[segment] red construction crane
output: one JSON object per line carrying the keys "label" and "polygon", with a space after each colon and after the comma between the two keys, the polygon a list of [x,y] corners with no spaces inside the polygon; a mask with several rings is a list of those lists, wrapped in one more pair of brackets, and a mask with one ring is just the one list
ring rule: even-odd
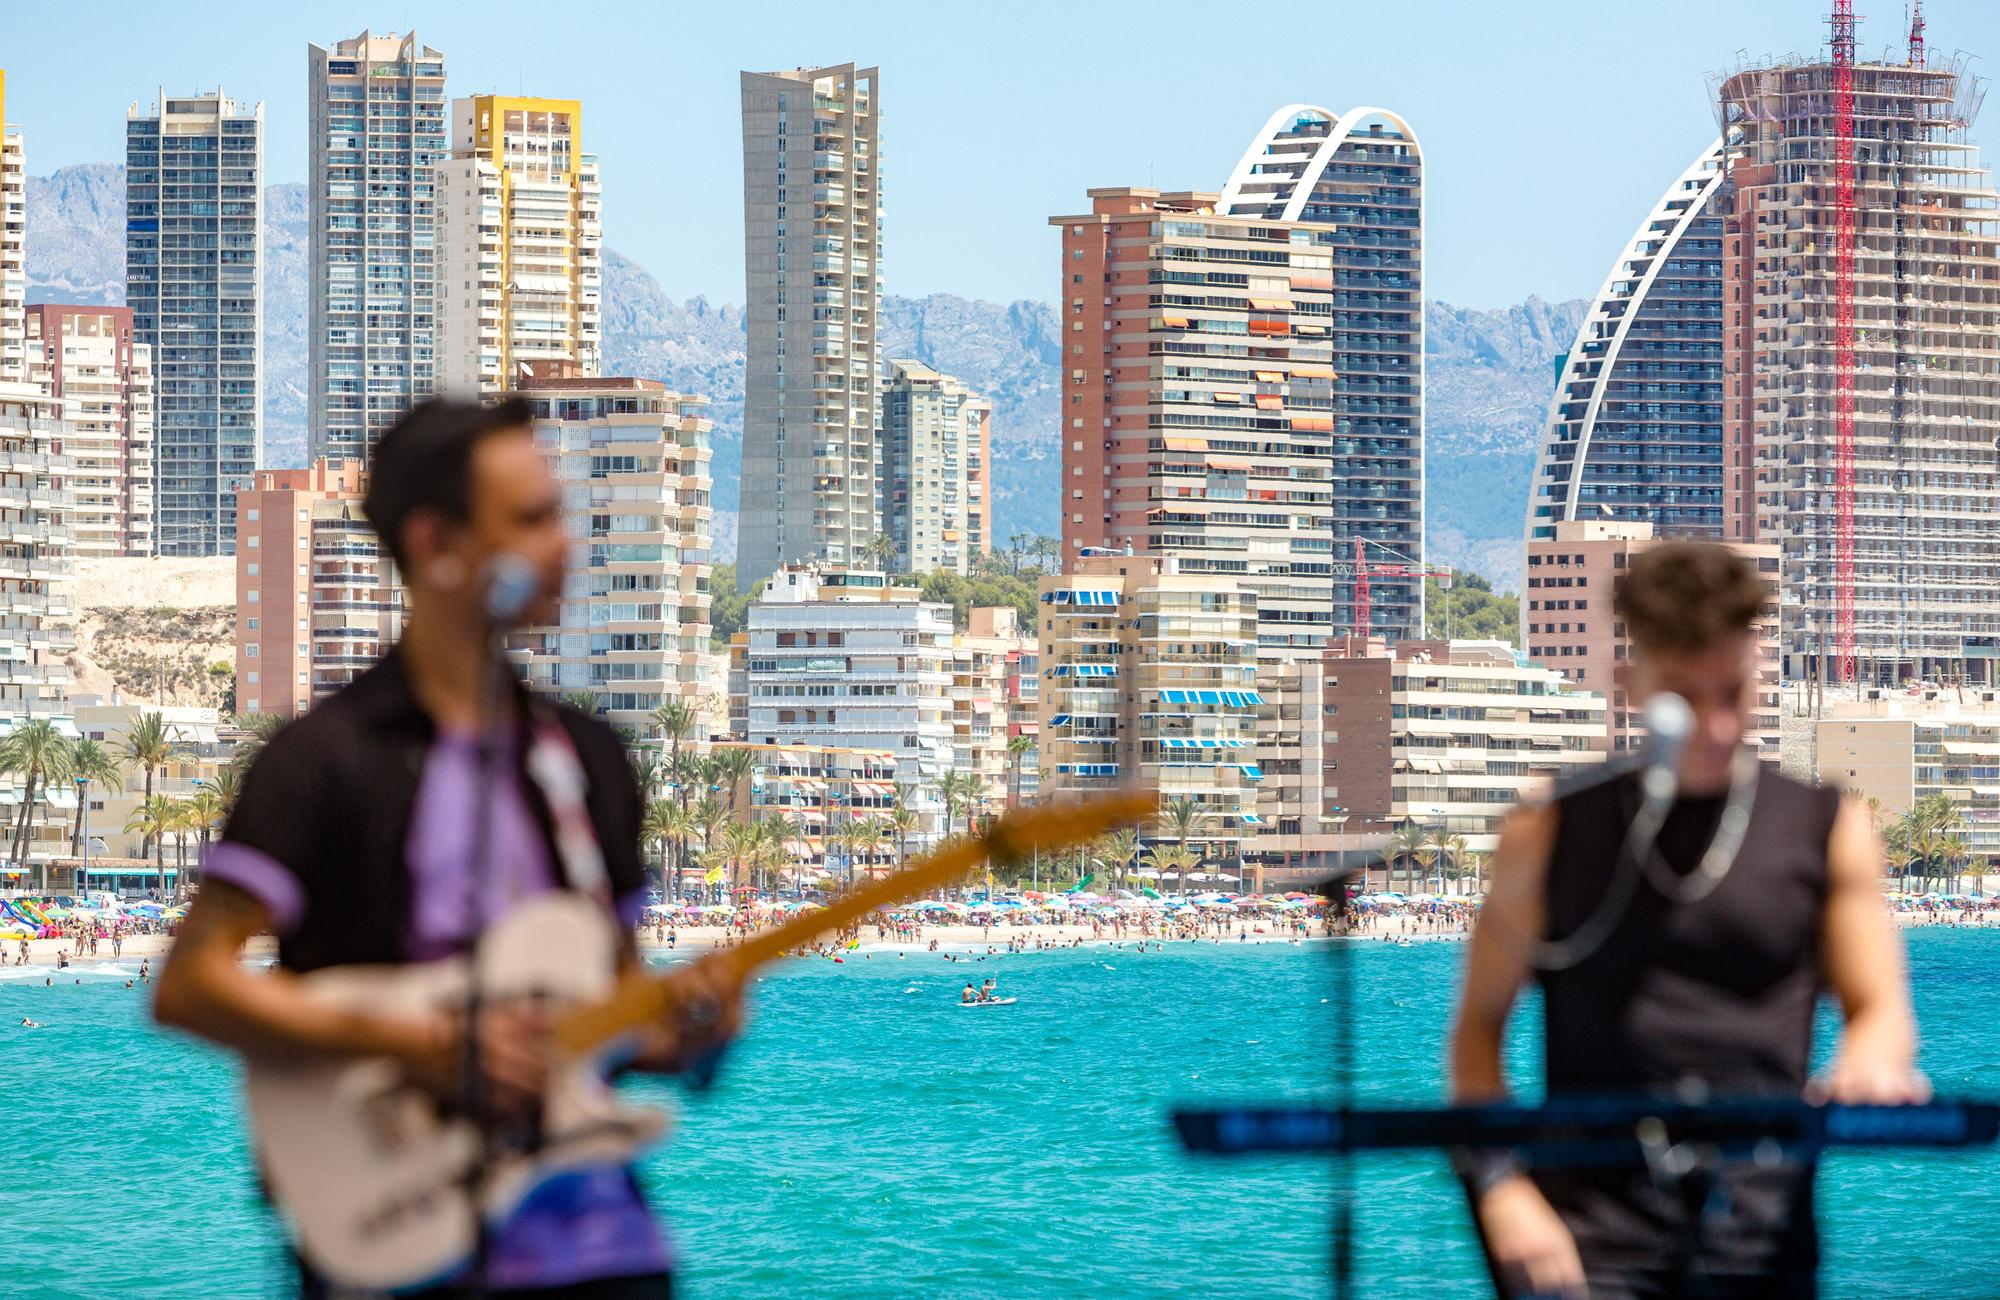
{"label": "red construction crane", "polygon": [[[1855,162],[1856,146],[1854,109],[1856,30],[1852,0],[1835,0],[1829,23],[1834,85],[1833,115],[1834,151],[1834,423],[1835,495],[1834,580],[1836,681],[1856,680],[1855,594],[1855,265],[1857,212]],[[1921,41],[1921,19],[1912,32],[1913,41]]]}
{"label": "red construction crane", "polygon": [[1356,538],[1355,543],[1355,635],[1365,639],[1371,632],[1370,576],[1436,578],[1443,581],[1447,590],[1456,571],[1450,568],[1431,568],[1415,564],[1371,565],[1365,557],[1365,539]]}
{"label": "red construction crane", "polygon": [[1921,0],[1915,0],[1912,13],[1912,21],[1908,45],[1908,63],[1912,66],[1920,68],[1926,66],[1925,22],[1923,17]]}

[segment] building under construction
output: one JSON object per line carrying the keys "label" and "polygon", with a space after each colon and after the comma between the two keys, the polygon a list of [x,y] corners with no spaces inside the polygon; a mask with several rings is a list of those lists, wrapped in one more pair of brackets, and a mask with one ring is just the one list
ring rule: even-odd
{"label": "building under construction", "polygon": [[1715,99],[1728,171],[1723,203],[1723,525],[1727,537],[1778,542],[1783,560],[1786,673],[1826,681],[1993,680],[2000,621],[2000,499],[1996,495],[1996,437],[2000,437],[2000,281],[1994,189],[1967,134],[1983,93],[1960,57],[1927,60],[1920,9],[1906,51],[1875,62],[1858,59],[1851,0],[1837,0],[1827,56],[1743,67],[1717,78]]}

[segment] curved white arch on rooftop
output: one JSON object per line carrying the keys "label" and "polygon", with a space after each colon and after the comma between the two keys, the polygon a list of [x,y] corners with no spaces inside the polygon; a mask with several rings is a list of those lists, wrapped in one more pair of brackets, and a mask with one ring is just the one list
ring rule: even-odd
{"label": "curved white arch on rooftop", "polygon": [[1342,115],[1316,105],[1293,104],[1280,109],[1269,118],[1237,162],[1219,199],[1218,209],[1227,213],[1236,202],[1260,202],[1259,196],[1244,194],[1245,184],[1258,178],[1254,167],[1270,158],[1274,147],[1282,143],[1308,144],[1308,140],[1283,141],[1282,133],[1301,117],[1317,118],[1330,124],[1328,135],[1312,142],[1312,153],[1300,175],[1295,179],[1278,220],[1298,221],[1324,171],[1338,151],[1358,126],[1376,118],[1395,127],[1421,162],[1422,147],[1414,131],[1400,115],[1377,107],[1358,107]]}
{"label": "curved white arch on rooftop", "polygon": [[[1605,391],[1638,310],[1677,245],[1726,177],[1724,140],[1719,139],[1698,156],[1647,214],[1613,265],[1576,334],[1548,408],[1531,482],[1523,541],[1532,540],[1535,528],[1575,518],[1585,465]],[[1561,413],[1572,385],[1590,383],[1586,408],[1580,421],[1568,486],[1555,516],[1538,520],[1535,510],[1545,503],[1540,493],[1546,469],[1552,461]],[[1613,320],[1613,306],[1623,304],[1602,356],[1586,357],[1583,350],[1596,328]],[[1631,264],[1647,259],[1646,268],[1629,292],[1614,295],[1613,286],[1632,279]],[[1658,252],[1646,253],[1644,245],[1661,240]],[[1584,366],[1596,364],[1595,376],[1583,375]],[[1664,237],[1654,226],[1672,221]],[[1676,213],[1673,204],[1684,201],[1686,207]]]}

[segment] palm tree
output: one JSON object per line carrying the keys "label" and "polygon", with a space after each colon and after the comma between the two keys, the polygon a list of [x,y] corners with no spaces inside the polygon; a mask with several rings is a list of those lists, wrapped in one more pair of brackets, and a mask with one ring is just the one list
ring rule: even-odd
{"label": "palm tree", "polygon": [[886,820],[894,841],[898,872],[903,871],[906,862],[908,839],[921,823],[921,815],[909,801],[910,787],[898,782],[895,788],[895,798]]}
{"label": "palm tree", "polygon": [[727,824],[728,816],[722,804],[710,794],[703,794],[690,810],[691,830],[701,837],[703,849],[703,867],[708,868],[713,855],[715,838]]}
{"label": "palm tree", "polygon": [[756,763],[756,753],[747,747],[737,746],[721,746],[714,750],[711,757],[715,770],[717,784],[721,785],[724,802],[733,816],[738,813],[739,787]]}
{"label": "palm tree", "polygon": [[[1161,834],[1183,850],[1187,850],[1190,840],[1198,837],[1210,819],[1211,814],[1197,797],[1190,795],[1172,797],[1164,802],[1156,819],[1156,825]],[[1185,893],[1186,876],[1183,872],[1179,882]],[[1205,855],[1195,854],[1196,862]]]}
{"label": "palm tree", "polygon": [[[246,734],[237,742],[230,764],[245,772],[261,751],[290,720],[281,715],[260,713],[238,715],[233,718],[234,725]],[[162,722],[156,736],[148,734],[149,743],[156,739],[161,742],[154,765],[163,764],[169,755],[175,731]],[[155,713],[142,716],[127,734],[127,756],[138,763],[134,748],[134,733],[149,719],[160,720],[161,714]]]}
{"label": "palm tree", "polygon": [[[205,782],[184,802],[190,829],[198,831],[198,850],[196,861],[198,867],[204,864],[214,833],[222,828],[228,809],[219,792]],[[185,875],[182,886],[185,890]]]}
{"label": "palm tree", "polygon": [[175,814],[172,800],[163,795],[146,795],[135,805],[124,828],[126,833],[139,833],[142,837],[142,843],[150,842],[155,860],[159,895],[163,900],[168,897],[164,863],[164,836],[171,832]]}
{"label": "palm tree", "polygon": [[752,856],[761,838],[758,828],[746,822],[731,821],[723,829],[722,834],[724,850],[727,858],[728,868],[725,885],[732,899],[736,893],[739,866]]}
{"label": "palm tree", "polygon": [[1411,858],[1415,866],[1420,869],[1423,887],[1427,890],[1441,855],[1441,850],[1433,835],[1427,832],[1411,852]]}
{"label": "palm tree", "polygon": [[595,715],[598,710],[598,702],[596,693],[587,689],[573,689],[562,693],[560,697],[561,703],[580,712]]}
{"label": "palm tree", "polygon": [[1138,842],[1136,833],[1128,829],[1122,829],[1101,835],[1095,842],[1093,856],[1098,865],[1110,869],[1114,889],[1123,881],[1128,866],[1137,854]]}
{"label": "palm tree", "polygon": [[[173,733],[159,710],[140,714],[127,729],[123,741],[123,758],[143,771],[144,795],[141,807],[154,796],[154,770],[165,763],[172,751]],[[240,743],[232,762],[239,762],[246,771],[256,749],[263,741]],[[140,857],[146,855],[151,838],[150,833],[141,831]],[[165,885],[164,866],[160,863],[160,882],[163,898]],[[252,720],[248,718],[237,718],[239,727]],[[254,725],[248,728],[255,736],[261,730]],[[127,826],[128,833],[135,828]]]}
{"label": "palm tree", "polygon": [[196,815],[188,798],[167,798],[168,810],[165,831],[174,835],[177,872],[173,892],[174,900],[179,901],[187,896],[188,887],[187,836],[196,829]]}
{"label": "palm tree", "polygon": [[233,808],[241,789],[241,772],[232,765],[224,765],[216,771],[214,775],[205,779],[206,786],[215,791],[222,804],[225,817]]}
{"label": "palm tree", "polygon": [[[872,817],[850,825],[849,833],[849,846],[852,852],[862,858],[864,865],[872,864],[873,859],[879,856],[889,836],[889,832],[880,819]],[[850,856],[848,885],[852,888],[854,877],[853,860]]]}
{"label": "palm tree", "polygon": [[1149,856],[1155,869],[1160,872],[1162,885],[1169,873],[1176,875],[1177,887],[1184,893],[1187,874],[1199,861],[1197,854],[1182,843],[1163,843],[1152,846]]}
{"label": "palm tree", "polygon": [[655,798],[647,802],[641,826],[641,843],[658,846],[658,861],[664,890],[670,857],[669,845],[676,832],[676,822],[682,810],[670,800]]}
{"label": "palm tree", "polygon": [[0,739],[0,773],[19,773],[25,778],[22,800],[13,832],[12,858],[17,864],[26,862],[37,798],[45,794],[48,783],[67,780],[71,762],[71,741],[49,718],[26,720]]}
{"label": "palm tree", "polygon": [[1427,844],[1429,833],[1426,828],[1414,822],[1407,822],[1391,833],[1387,845],[1389,852],[1387,881],[1393,889],[1395,865],[1400,861],[1405,865],[1405,889],[1411,888],[1410,880],[1414,867],[1414,858],[1418,850]]}
{"label": "palm tree", "polygon": [[1036,748],[1036,740],[1021,734],[1009,739],[1006,750],[1010,769],[1009,794],[1008,804],[1011,809],[1021,803],[1020,789],[1021,767],[1026,755]]}
{"label": "palm tree", "polygon": [[72,857],[80,856],[82,851],[84,812],[88,801],[90,784],[95,781],[111,794],[122,792],[123,774],[118,758],[104,743],[84,736],[71,745],[70,777],[79,783],[77,807],[72,829],[70,853]]}
{"label": "palm tree", "polygon": [[1467,840],[1461,835],[1451,833],[1440,827],[1433,837],[1433,841],[1445,865],[1445,875],[1455,882],[1461,878],[1462,864],[1469,848]]}
{"label": "palm tree", "polygon": [[894,538],[886,533],[875,533],[861,548],[862,558],[868,561],[875,567],[887,570],[891,562],[896,558],[899,548]]}
{"label": "palm tree", "polygon": [[966,834],[972,833],[972,815],[984,792],[984,784],[974,773],[952,770],[944,773],[936,782],[935,788],[946,809],[945,831],[948,838],[952,832],[952,817],[962,810],[966,815]]}

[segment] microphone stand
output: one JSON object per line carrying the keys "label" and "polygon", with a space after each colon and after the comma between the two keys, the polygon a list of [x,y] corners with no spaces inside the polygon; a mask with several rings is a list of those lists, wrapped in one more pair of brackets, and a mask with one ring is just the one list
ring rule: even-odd
{"label": "microphone stand", "polygon": [[492,1241],[483,1206],[486,1178],[497,1146],[489,1120],[487,1091],[483,1077],[479,1027],[484,1008],[483,974],[480,950],[493,881],[491,829],[502,737],[510,717],[508,674],[501,651],[503,624],[489,616],[479,672],[479,724],[476,740],[476,770],[468,872],[469,918],[473,927],[465,1015],[463,1098],[465,1112],[480,1131],[479,1156],[467,1171],[466,1190],[473,1214],[474,1244],[467,1287],[472,1297],[483,1298],[489,1293],[488,1278]]}

